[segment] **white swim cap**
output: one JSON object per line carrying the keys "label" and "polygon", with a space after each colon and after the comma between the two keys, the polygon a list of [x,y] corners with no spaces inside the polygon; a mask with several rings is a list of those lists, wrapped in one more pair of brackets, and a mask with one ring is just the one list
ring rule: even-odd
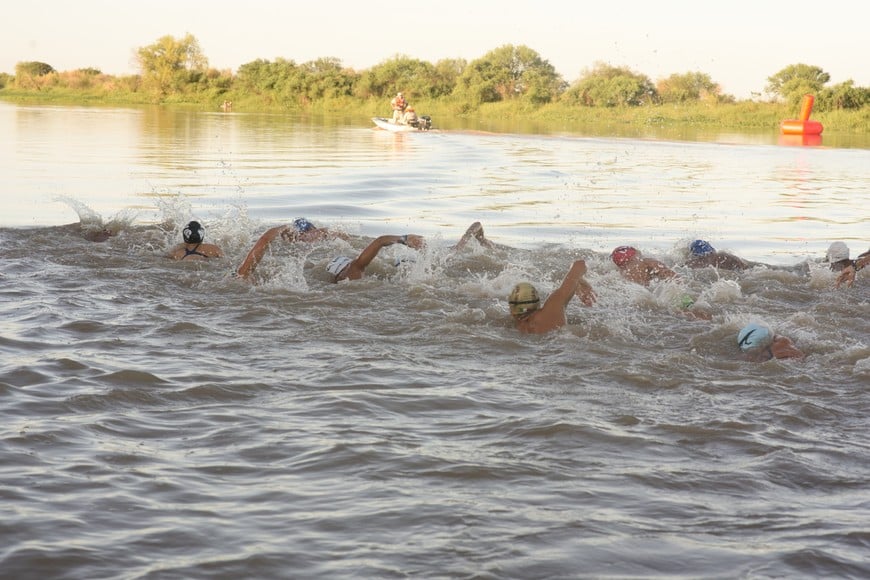
{"label": "white swim cap", "polygon": [[346,256],[339,256],[334,258],[333,258],[327,266],[327,271],[336,277],[340,275],[350,264],[353,260]]}
{"label": "white swim cap", "polygon": [[831,262],[837,262],[843,260],[849,259],[849,249],[846,244],[841,241],[838,241],[831,244],[828,249],[826,257],[826,261]]}

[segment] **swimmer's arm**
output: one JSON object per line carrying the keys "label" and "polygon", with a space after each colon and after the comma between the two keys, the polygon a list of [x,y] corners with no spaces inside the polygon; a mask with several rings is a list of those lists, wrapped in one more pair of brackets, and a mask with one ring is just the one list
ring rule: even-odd
{"label": "swimmer's arm", "polygon": [[276,226],[266,231],[255,244],[249,252],[237,271],[237,275],[244,279],[248,279],[264,256],[267,249],[273,240],[289,228],[286,224],[282,226]]}
{"label": "swimmer's arm", "polygon": [[583,292],[585,286],[590,294],[594,303],[594,295],[590,286],[583,277],[587,271],[587,267],[584,260],[575,260],[561,285],[550,294],[541,310],[547,310],[555,308],[562,310],[566,308],[571,299],[575,294],[583,300],[584,304],[591,305],[578,293]]}
{"label": "swimmer's arm", "polygon": [[856,269],[850,265],[843,269],[838,276],[835,283],[835,289],[839,289],[844,282],[847,287],[852,287],[854,283],[856,276]]}
{"label": "swimmer's arm", "polygon": [[454,247],[456,251],[461,250],[470,240],[473,237],[477,239],[479,244],[488,248],[492,248],[493,244],[485,236],[482,225],[479,221],[473,223],[466,231]]}
{"label": "swimmer's arm", "polygon": [[408,234],[403,236],[391,235],[386,235],[378,237],[369,244],[352,263],[352,267],[363,272],[379,253],[382,248],[398,243],[417,249],[423,247],[423,237],[418,235]]}
{"label": "swimmer's arm", "polygon": [[870,253],[863,253],[850,265],[845,267],[838,276],[835,285],[838,290],[845,281],[847,287],[852,287],[855,281],[857,272],[870,264]]}

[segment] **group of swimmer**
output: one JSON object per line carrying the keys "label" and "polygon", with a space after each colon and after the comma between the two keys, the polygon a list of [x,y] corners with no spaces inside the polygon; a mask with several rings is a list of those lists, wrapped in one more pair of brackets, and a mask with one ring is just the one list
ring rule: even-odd
{"label": "group of swimmer", "polygon": [[[587,271],[586,261],[579,259],[573,262],[561,284],[542,302],[537,290],[530,282],[521,282],[515,285],[508,298],[509,309],[517,329],[522,333],[541,334],[555,330],[567,324],[566,308],[575,295],[587,307],[595,304],[597,296],[584,277]],[[336,239],[349,240],[348,234],[316,226],[306,218],[297,218],[291,224],[272,227],[263,233],[248,253],[235,273],[239,278],[250,281],[271,243],[279,237],[286,242],[314,242]],[[403,235],[383,235],[374,239],[355,257],[337,256],[328,263],[327,270],[335,283],[345,280],[357,280],[363,277],[367,268],[383,248],[399,243],[414,249],[422,249],[426,243],[422,235],[407,234]],[[776,334],[766,325],[752,322],[738,332],[737,345],[750,361],[762,361],[777,358],[801,358],[805,355],[786,337]],[[624,278],[647,287],[654,280],[676,279],[679,275],[661,261],[643,255],[633,246],[619,246],[612,251],[610,257]],[[689,247],[690,256],[685,264],[692,268],[711,267],[726,270],[741,271],[758,265],[726,252],[717,251],[706,240],[694,240]],[[217,258],[225,255],[217,245],[205,243],[205,230],[198,221],[190,221],[182,232],[183,242],[169,252],[169,257],[176,260]],[[834,287],[853,286],[858,271],[870,264],[870,249],[851,261],[848,247],[842,242],[834,242],[829,247],[826,259],[832,271],[839,273]],[[473,239],[483,247],[492,248],[497,246],[487,238],[480,222],[473,222],[452,250],[459,251]],[[681,298],[681,308],[693,318],[710,319],[712,315],[697,307],[689,296]]]}

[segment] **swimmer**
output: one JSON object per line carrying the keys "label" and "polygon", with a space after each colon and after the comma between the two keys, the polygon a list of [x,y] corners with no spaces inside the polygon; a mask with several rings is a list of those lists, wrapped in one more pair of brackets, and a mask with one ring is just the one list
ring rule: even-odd
{"label": "swimmer", "polygon": [[475,239],[481,246],[490,249],[495,247],[495,244],[486,238],[484,232],[482,224],[478,221],[470,225],[458,242],[454,247],[454,251],[458,251],[464,248],[471,239]]}
{"label": "swimmer", "polygon": [[846,268],[853,265],[851,260],[849,259],[850,251],[847,245],[841,241],[836,241],[831,244],[827,251],[825,261],[829,263],[831,271],[840,272]]}
{"label": "swimmer", "polygon": [[[629,246],[619,246],[611,254],[611,259],[617,266],[625,279],[644,286],[649,286],[653,280],[666,280],[679,278],[675,272],[660,261],[652,258],[644,258],[636,248]],[[679,296],[674,305],[680,313],[692,319],[711,320],[713,315],[705,309],[697,305],[691,296],[684,294]]]}
{"label": "swimmer", "polygon": [[676,278],[677,274],[663,263],[653,258],[644,258],[636,248],[629,246],[620,246],[613,250],[611,257],[625,279],[647,287],[653,279],[662,280]]}
{"label": "swimmer", "polygon": [[107,240],[115,234],[110,229],[106,228],[101,228],[96,230],[87,230],[83,232],[83,237],[87,240],[93,242],[103,242]]}
{"label": "swimmer", "polygon": [[183,243],[176,246],[167,256],[173,259],[178,260],[192,259],[190,260],[203,260],[211,258],[223,257],[223,252],[217,245],[204,243],[205,231],[202,225],[197,221],[191,221],[185,227],[182,233],[183,239]]}
{"label": "swimmer", "polygon": [[697,268],[712,267],[720,269],[737,271],[746,269],[750,267],[750,263],[730,253],[717,251],[706,240],[694,240],[690,245],[690,251],[691,255],[685,264],[692,268]]}
{"label": "swimmer", "polygon": [[768,326],[757,323],[750,323],[739,331],[737,337],[737,343],[742,353],[746,355],[747,359],[752,362],[763,362],[773,359],[804,358],[805,354],[797,348],[789,338],[774,334]]}
{"label": "swimmer", "polygon": [[339,282],[343,280],[357,280],[363,277],[366,269],[382,249],[397,243],[416,249],[422,248],[425,244],[422,236],[410,234],[400,236],[394,235],[383,235],[374,240],[355,258],[344,256],[338,256],[332,259],[327,266],[327,270],[333,277],[333,282]]}
{"label": "swimmer", "polygon": [[510,312],[516,323],[516,327],[521,333],[534,334],[543,334],[562,327],[567,323],[566,308],[572,297],[577,296],[585,306],[591,306],[595,303],[596,297],[591,286],[584,278],[587,268],[585,260],[575,260],[560,286],[550,294],[545,303],[541,307],[539,294],[534,286],[527,282],[518,283],[513,289],[508,298]]}
{"label": "swimmer", "polygon": [[852,287],[855,281],[858,270],[859,271],[866,267],[870,262],[870,249],[868,251],[861,254],[849,264],[844,266],[838,276],[835,284],[835,288],[839,289],[844,282],[847,287]]}
{"label": "swimmer", "polygon": [[303,217],[297,218],[292,222],[291,226],[284,229],[281,234],[282,238],[286,241],[297,242],[311,242],[335,239],[338,238],[347,240],[349,236],[342,232],[332,231],[326,228],[317,227],[307,219]]}
{"label": "swimmer", "polygon": [[323,228],[315,227],[307,218],[297,218],[289,225],[275,226],[264,232],[249,252],[237,271],[237,276],[248,280],[264,256],[266,251],[275,238],[280,237],[287,242],[313,242],[338,238],[348,239],[347,235],[341,232],[336,232]]}

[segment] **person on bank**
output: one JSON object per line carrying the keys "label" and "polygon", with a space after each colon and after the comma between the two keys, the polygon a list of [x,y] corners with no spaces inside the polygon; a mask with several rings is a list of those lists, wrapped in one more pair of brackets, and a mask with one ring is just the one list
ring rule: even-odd
{"label": "person on bank", "polygon": [[519,282],[513,289],[508,298],[509,308],[517,329],[522,333],[531,334],[543,334],[557,329],[567,324],[566,309],[572,297],[577,296],[585,306],[591,306],[595,303],[596,297],[591,286],[584,278],[587,268],[585,260],[575,260],[560,286],[552,292],[542,306],[537,289],[529,282]]}
{"label": "person on bank", "polygon": [[804,358],[805,354],[795,346],[791,340],[785,336],[777,335],[766,325],[752,322],[741,329],[737,335],[737,343],[739,348],[750,362],[763,362],[773,359]]}
{"label": "person on bank", "polygon": [[629,246],[619,246],[611,252],[611,259],[618,268],[623,277],[628,280],[647,287],[654,280],[664,280],[677,277],[676,273],[659,260],[643,257],[636,248]]}
{"label": "person on bank", "polygon": [[751,264],[745,260],[727,252],[718,251],[711,245],[707,241],[698,239],[694,241],[690,244],[690,256],[686,262],[686,265],[692,268],[714,267],[719,269],[739,271],[750,268]]}
{"label": "person on bank", "polygon": [[219,246],[212,244],[204,243],[205,233],[204,227],[197,221],[190,221],[185,227],[182,232],[183,242],[171,250],[168,255],[171,258],[177,260],[205,260],[211,258],[218,258],[224,255]]}
{"label": "person on bank", "polygon": [[392,99],[390,104],[393,112],[392,119],[393,123],[401,123],[404,115],[407,104],[402,92],[398,92],[396,96]]}
{"label": "person on bank", "polygon": [[870,262],[870,250],[861,254],[854,260],[850,260],[849,264],[843,266],[838,276],[834,287],[838,289],[845,283],[848,288],[853,286],[856,278],[857,272],[866,267]]}
{"label": "person on bank", "polygon": [[317,227],[305,217],[297,218],[289,225],[282,225],[273,227],[264,232],[248,253],[237,271],[237,276],[244,279],[249,279],[264,256],[271,243],[279,236],[286,242],[314,242],[338,238],[349,239],[345,233]]}
{"label": "person on bank", "polygon": [[421,249],[424,245],[424,240],[422,236],[411,234],[406,234],[401,236],[393,235],[386,235],[380,236],[374,240],[355,258],[344,256],[338,256],[332,259],[327,266],[327,270],[333,277],[333,282],[337,283],[343,280],[357,280],[363,278],[367,268],[382,249],[397,243],[416,249]]}

